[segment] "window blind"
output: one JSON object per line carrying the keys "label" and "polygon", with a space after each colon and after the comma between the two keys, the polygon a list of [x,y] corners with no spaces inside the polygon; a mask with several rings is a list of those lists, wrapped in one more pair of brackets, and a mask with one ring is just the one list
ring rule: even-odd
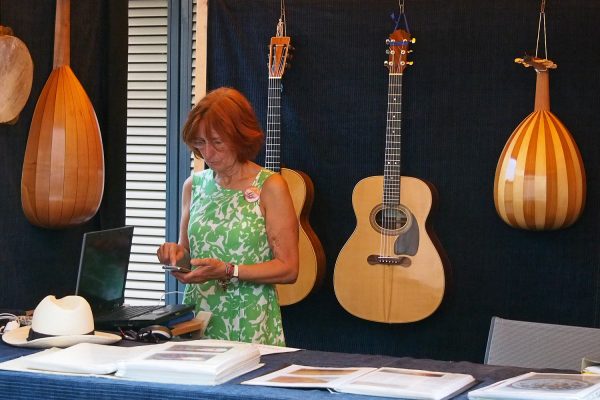
{"label": "window blind", "polygon": [[[135,226],[133,243],[125,294],[127,304],[153,304],[164,297],[165,289],[165,274],[156,258],[156,249],[166,239],[167,120],[167,64],[168,0],[129,0],[128,22],[128,73],[127,106],[126,224]],[[196,0],[192,0],[192,83],[191,94],[195,93],[196,17]],[[194,168],[191,160],[189,168]]]}
{"label": "window blind", "polygon": [[167,0],[129,0],[128,23],[128,76],[127,99],[127,151],[126,174],[126,224],[135,226],[133,243],[125,294],[127,304],[156,304],[165,292],[165,275],[156,258],[156,248],[165,241],[166,207],[166,150],[167,80],[167,40],[168,6]]}

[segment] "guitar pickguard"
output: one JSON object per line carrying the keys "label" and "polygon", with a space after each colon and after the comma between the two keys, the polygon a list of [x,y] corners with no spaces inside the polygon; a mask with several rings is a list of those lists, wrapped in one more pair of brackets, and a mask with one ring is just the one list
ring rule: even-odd
{"label": "guitar pickguard", "polygon": [[374,230],[382,234],[392,236],[398,236],[394,243],[394,253],[400,255],[409,255],[413,256],[417,253],[419,246],[419,228],[417,220],[413,214],[406,206],[402,205],[392,207],[379,204],[372,210],[370,217],[370,223]]}
{"label": "guitar pickguard", "polygon": [[417,252],[419,247],[419,229],[418,222],[410,212],[411,210],[405,209],[410,215],[411,224],[407,228],[407,230],[399,235],[394,244],[394,250],[395,254],[398,254],[414,256]]}

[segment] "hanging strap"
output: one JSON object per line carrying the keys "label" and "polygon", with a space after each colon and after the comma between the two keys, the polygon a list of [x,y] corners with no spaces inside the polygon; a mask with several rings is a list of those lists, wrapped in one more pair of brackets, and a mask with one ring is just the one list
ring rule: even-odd
{"label": "hanging strap", "polygon": [[277,29],[276,36],[279,37],[283,37],[287,36],[286,31],[286,26],[285,5],[285,0],[281,0],[280,7],[280,17],[277,25]]}
{"label": "hanging strap", "polygon": [[544,58],[548,60],[547,45],[546,25],[545,12],[545,6],[546,0],[541,0],[540,17],[539,16],[538,28],[535,57],[538,58],[538,52],[540,40],[540,35],[542,28],[542,24],[543,26],[544,51]]}
{"label": "hanging strap", "polygon": [[404,10],[404,0],[399,0],[399,15],[396,17],[394,13],[391,14],[391,17],[394,22],[394,30],[400,29],[403,21],[406,32],[410,34],[410,31]]}

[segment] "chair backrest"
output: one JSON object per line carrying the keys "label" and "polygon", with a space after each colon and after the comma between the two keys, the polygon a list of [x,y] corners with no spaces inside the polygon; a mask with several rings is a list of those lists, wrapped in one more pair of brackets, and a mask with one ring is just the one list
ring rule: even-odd
{"label": "chair backrest", "polygon": [[582,358],[586,357],[595,360],[600,360],[600,329],[584,327],[551,324],[503,319],[498,317],[492,317],[484,361],[485,364],[534,368],[548,368],[580,370]]}

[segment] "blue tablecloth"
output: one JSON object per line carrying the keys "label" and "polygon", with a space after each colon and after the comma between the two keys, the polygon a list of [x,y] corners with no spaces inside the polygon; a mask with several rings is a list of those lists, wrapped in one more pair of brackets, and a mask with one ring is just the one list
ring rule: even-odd
{"label": "blue tablecloth", "polygon": [[[147,383],[95,377],[58,375],[26,372],[0,371],[0,392],[4,399],[87,399],[147,400],[152,399],[178,400],[183,399],[261,400],[265,399],[300,400],[381,399],[381,397],[363,396],[347,394],[332,394],[325,390],[314,389],[295,389],[240,385],[239,382],[277,370],[291,364],[315,366],[348,367],[379,367],[386,366],[472,374],[479,382],[478,387],[530,371],[522,368],[490,366],[467,362],[455,362],[376,355],[353,354],[302,350],[297,352],[266,355],[261,360],[266,366],[219,386],[205,386]],[[36,352],[35,350],[12,347],[0,342],[0,362]],[[468,398],[465,392],[454,398],[464,400]]]}

